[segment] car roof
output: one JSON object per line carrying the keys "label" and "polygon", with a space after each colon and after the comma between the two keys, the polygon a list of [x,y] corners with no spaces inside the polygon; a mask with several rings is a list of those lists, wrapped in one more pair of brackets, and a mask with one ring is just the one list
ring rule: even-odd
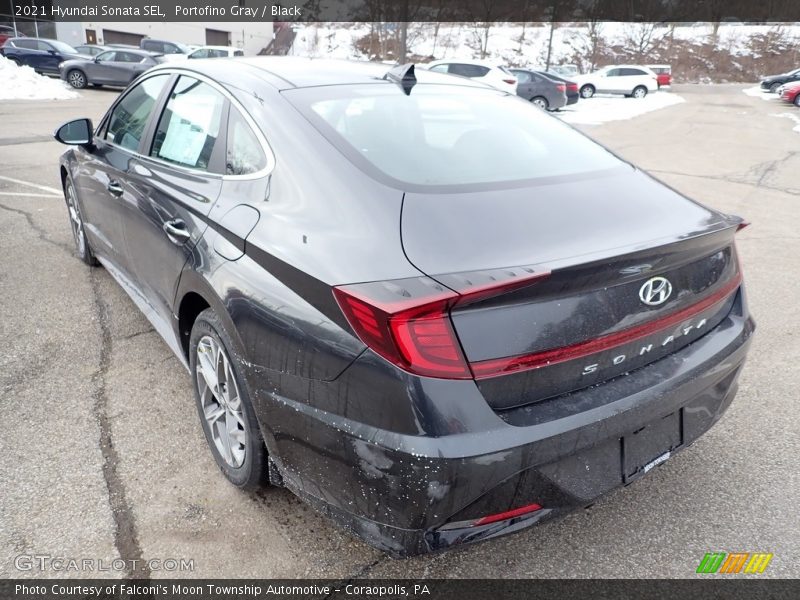
{"label": "car roof", "polygon": [[427,65],[445,64],[452,63],[465,64],[489,67],[505,66],[504,62],[500,60],[478,59],[449,58],[432,61]]}
{"label": "car roof", "polygon": [[[280,90],[296,88],[337,85],[382,83],[384,77],[393,66],[375,62],[291,57],[257,56],[255,57],[237,57],[229,61],[197,60],[188,65],[183,63],[165,63],[152,70],[167,70],[174,69],[191,70],[236,87],[236,74],[240,73],[263,80]],[[493,89],[484,84],[464,78],[429,71],[423,68],[415,68],[415,76],[420,83],[431,83]]]}
{"label": "car roof", "polygon": [[195,51],[205,49],[228,50],[236,50],[239,48],[235,48],[231,46],[211,45],[204,45],[195,49]]}

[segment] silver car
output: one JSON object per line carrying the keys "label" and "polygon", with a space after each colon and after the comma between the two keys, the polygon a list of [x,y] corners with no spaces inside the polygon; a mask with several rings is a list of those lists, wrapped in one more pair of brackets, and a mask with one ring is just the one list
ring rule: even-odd
{"label": "silver car", "polygon": [[58,65],[61,78],[66,81],[74,88],[83,89],[88,85],[101,86],[105,85],[114,86],[126,86],[143,72],[161,62],[161,55],[139,49],[110,49],[99,54],[92,59],[77,59],[64,61]]}

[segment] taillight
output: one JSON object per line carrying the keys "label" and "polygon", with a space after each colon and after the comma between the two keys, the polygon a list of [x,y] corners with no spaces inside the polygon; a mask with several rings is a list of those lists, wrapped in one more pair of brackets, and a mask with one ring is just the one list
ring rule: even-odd
{"label": "taillight", "polygon": [[567,84],[567,89],[572,92],[577,92],[578,90],[578,85],[573,83],[569,84]]}
{"label": "taillight", "polygon": [[427,278],[415,278],[406,280],[349,285],[334,288],[334,295],[345,316],[358,337],[375,352],[391,363],[405,370],[419,375],[452,379],[470,379],[472,375],[450,321],[449,310],[459,295]]}
{"label": "taillight", "polygon": [[562,84],[560,84],[556,86],[557,91],[561,92],[565,92],[566,90],[566,85]]}
{"label": "taillight", "polygon": [[503,79],[504,82],[508,84],[512,85],[517,83],[517,80],[513,79]]}
{"label": "taillight", "polygon": [[450,379],[471,379],[473,374],[456,334],[450,316],[450,310],[455,307],[461,307],[516,290],[550,274],[528,267],[451,274],[439,277],[439,281],[424,277],[339,286],[333,288],[334,295],[348,322],[358,337],[377,354],[402,369],[418,375]]}

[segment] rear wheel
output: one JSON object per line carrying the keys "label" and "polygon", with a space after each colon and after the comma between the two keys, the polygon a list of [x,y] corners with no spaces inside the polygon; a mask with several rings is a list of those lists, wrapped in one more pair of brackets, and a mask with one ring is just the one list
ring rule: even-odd
{"label": "rear wheel", "polygon": [[644,86],[637,86],[633,91],[632,95],[634,98],[641,99],[647,96],[648,92],[647,88]]}
{"label": "rear wheel", "polygon": [[65,198],[69,214],[71,227],[78,257],[86,264],[90,266],[97,266],[98,262],[86,238],[83,221],[74,187],[71,181],[68,178],[64,187]]}
{"label": "rear wheel", "polygon": [[72,69],[67,75],[67,80],[72,87],[78,89],[84,89],[87,85],[87,80],[85,74],[81,71],[77,69]]}
{"label": "rear wheel", "polygon": [[205,435],[215,461],[230,482],[243,489],[258,489],[268,483],[267,452],[248,392],[242,376],[239,361],[231,351],[233,345],[214,309],[205,309],[197,318],[192,328],[190,339],[190,365],[193,381],[197,408]]}
{"label": "rear wheel", "polygon": [[538,97],[531,98],[531,102],[536,106],[543,110],[547,110],[549,108],[549,104],[546,98],[540,96]]}
{"label": "rear wheel", "polygon": [[794,101],[795,106],[799,107],[800,109],[800,93],[799,93],[795,96]]}
{"label": "rear wheel", "polygon": [[772,93],[777,93],[778,90],[781,86],[781,84],[776,82],[770,85],[769,90]]}
{"label": "rear wheel", "polygon": [[592,98],[594,95],[596,90],[595,90],[594,86],[587,84],[580,88],[580,94],[582,98],[587,99]]}

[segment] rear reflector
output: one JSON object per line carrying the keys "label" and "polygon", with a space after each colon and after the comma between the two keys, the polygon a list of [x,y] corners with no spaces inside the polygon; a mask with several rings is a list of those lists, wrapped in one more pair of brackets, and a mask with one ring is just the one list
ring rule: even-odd
{"label": "rear reflector", "polygon": [[508,511],[483,517],[473,522],[472,526],[479,526],[497,522],[529,514],[540,510],[544,507],[538,504],[534,503],[529,505]]}

